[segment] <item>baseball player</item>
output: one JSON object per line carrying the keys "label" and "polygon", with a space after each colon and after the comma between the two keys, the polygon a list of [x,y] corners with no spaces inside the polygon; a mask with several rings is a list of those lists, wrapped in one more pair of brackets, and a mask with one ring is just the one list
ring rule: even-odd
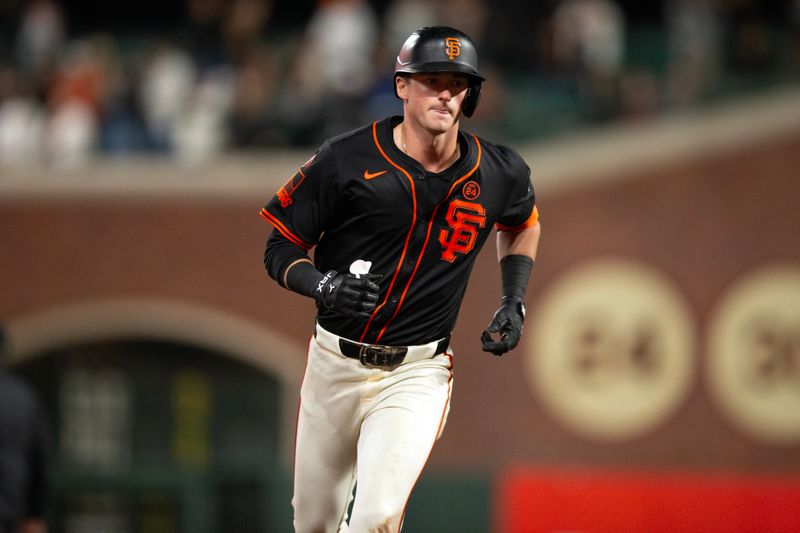
{"label": "baseball player", "polygon": [[[528,167],[516,152],[460,130],[460,118],[474,114],[482,83],[475,46],[467,35],[450,27],[424,27],[411,35],[400,50],[395,67],[395,92],[403,103],[403,116],[390,117],[328,140],[277,192],[260,214],[275,227],[268,238],[264,261],[269,275],[285,288],[314,299],[318,310],[302,387],[296,439],[293,506],[296,532],[399,532],[408,498],[446,421],[453,384],[451,334],[477,254],[495,226],[503,289],[502,303],[480,338],[483,350],[500,355],[514,348],[520,338],[525,313],[524,299],[541,231]],[[355,487],[351,515],[346,513]],[[307,255],[315,247],[313,262]]]}

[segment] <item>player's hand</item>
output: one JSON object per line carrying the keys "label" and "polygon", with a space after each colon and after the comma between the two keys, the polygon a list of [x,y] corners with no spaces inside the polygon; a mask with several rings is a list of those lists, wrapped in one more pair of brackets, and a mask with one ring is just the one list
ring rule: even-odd
{"label": "player's hand", "polygon": [[495,312],[493,319],[481,336],[482,350],[499,356],[513,349],[519,342],[522,331],[525,312],[524,302],[518,298],[504,297],[502,306]]}
{"label": "player's hand", "polygon": [[321,306],[346,316],[369,317],[376,306],[380,289],[377,283],[381,278],[381,274],[366,274],[357,279],[355,275],[348,273],[340,273],[332,270],[327,272],[314,290],[314,297]]}

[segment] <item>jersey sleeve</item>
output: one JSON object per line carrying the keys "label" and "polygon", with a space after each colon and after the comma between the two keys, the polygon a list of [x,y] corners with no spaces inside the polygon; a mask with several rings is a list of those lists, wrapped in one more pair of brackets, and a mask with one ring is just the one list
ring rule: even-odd
{"label": "jersey sleeve", "polygon": [[261,216],[274,226],[276,230],[292,243],[307,251],[316,244],[333,214],[335,203],[330,201],[336,197],[332,189],[336,187],[336,163],[331,146],[327,142],[318,149],[316,153],[283,184],[260,212]]}
{"label": "jersey sleeve", "polygon": [[538,210],[536,206],[536,199],[530,169],[521,157],[514,151],[508,148],[504,148],[508,157],[508,166],[512,182],[512,190],[505,210],[497,222],[496,226],[499,231],[517,232],[534,225],[538,222]]}

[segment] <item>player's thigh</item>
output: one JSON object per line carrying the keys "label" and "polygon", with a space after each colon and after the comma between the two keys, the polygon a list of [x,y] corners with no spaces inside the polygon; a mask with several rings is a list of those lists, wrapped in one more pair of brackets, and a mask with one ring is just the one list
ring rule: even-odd
{"label": "player's thigh", "polygon": [[310,346],[308,364],[302,386],[295,447],[294,492],[292,503],[295,511],[295,525],[297,531],[335,531],[339,521],[345,512],[353,481],[356,456],[356,448],[361,416],[359,401],[360,394],[353,375],[358,369],[353,369],[352,362],[322,349],[312,340]]}
{"label": "player's thigh", "polygon": [[390,387],[391,392],[364,420],[358,444],[358,484],[351,522],[351,531],[381,531],[386,528],[396,531],[401,519],[409,496],[445,423],[452,387],[452,376],[449,367],[429,368],[419,376],[401,379]]}
{"label": "player's thigh", "polygon": [[357,362],[321,348],[313,338],[310,343],[307,367],[301,387],[295,450],[296,464],[324,465],[337,470],[351,463],[354,456],[361,420],[365,413],[361,404],[363,373]]}

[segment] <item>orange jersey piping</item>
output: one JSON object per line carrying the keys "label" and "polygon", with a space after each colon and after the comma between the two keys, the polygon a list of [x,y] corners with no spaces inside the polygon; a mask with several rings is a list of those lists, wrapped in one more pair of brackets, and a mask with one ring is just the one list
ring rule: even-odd
{"label": "orange jersey piping", "polygon": [[308,252],[313,245],[306,243],[289,230],[286,226],[264,208],[263,207],[259,214],[271,224],[285,237],[294,244],[300,247],[305,251]]}
{"label": "orange jersey piping", "polygon": [[386,293],[384,300],[375,309],[366,324],[359,341],[363,342],[373,320],[377,314],[387,302],[390,296],[404,261],[416,221],[417,215],[417,210],[415,186],[414,181],[410,174],[403,168],[389,158],[380,145],[377,135],[377,121],[373,123],[372,130],[374,142],[382,157],[406,176],[410,184],[413,208],[412,221],[407,234],[402,252],[396,269]]}

